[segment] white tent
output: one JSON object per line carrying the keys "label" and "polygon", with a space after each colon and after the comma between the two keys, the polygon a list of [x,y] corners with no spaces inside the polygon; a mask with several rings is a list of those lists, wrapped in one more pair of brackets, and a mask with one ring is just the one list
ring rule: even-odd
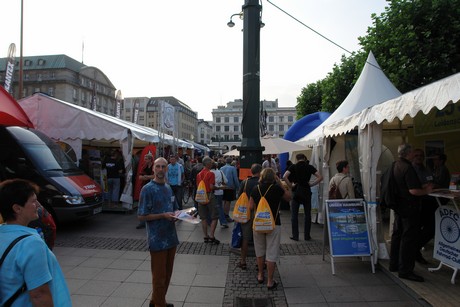
{"label": "white tent", "polygon": [[[320,125],[314,130],[296,142],[302,145],[316,145],[321,144],[324,133],[323,128],[369,107],[393,98],[400,96],[401,94],[394,86],[385,75],[379,66],[371,51],[368,56],[367,61],[355,85],[346,98],[338,108]],[[335,134],[346,132],[348,127],[337,126]]]}
{"label": "white tent", "polygon": [[[123,192],[122,201],[131,204],[133,203],[131,189],[132,189],[130,176],[132,176],[131,165],[131,157],[133,145],[135,140],[139,140],[151,143],[158,143],[162,141],[157,130],[132,123],[95,111],[57,99],[41,93],[37,93],[19,101],[19,103],[34,125],[36,129],[44,133],[49,137],[57,141],[62,141],[70,145],[74,150],[77,156],[77,160],[81,157],[82,140],[89,140],[104,141],[110,143],[119,142],[121,146],[124,159],[127,176],[127,183]],[[170,145],[174,143],[181,147],[193,148],[193,145],[182,140],[173,139],[173,136],[165,135],[163,142]]]}
{"label": "white tent", "polygon": [[[321,173],[324,178],[319,190],[320,198],[320,213],[324,202],[328,197],[328,187],[330,176],[330,161],[333,154],[337,155],[337,151],[342,151],[341,155],[345,155],[345,148],[343,141],[337,150],[337,145],[331,154],[331,138],[324,135],[324,129],[331,125],[367,108],[393,98],[400,96],[401,94],[394,86],[385,75],[378,64],[372,52],[370,52],[366,62],[360,75],[353,88],[339,107],[319,126],[314,130],[296,142],[297,144],[313,146],[312,157],[311,156],[312,163]],[[370,143],[368,147],[358,146],[359,162],[366,165],[359,165],[360,175],[364,193],[368,196],[368,164],[372,165],[373,162],[369,160],[363,161],[362,156],[367,149],[375,151],[381,150],[381,146],[372,147]],[[346,126],[337,125],[333,135],[341,134],[351,130]],[[319,215],[318,220],[322,222],[322,215]],[[370,135],[369,143],[375,136]],[[319,165],[320,161],[322,161],[322,165]]]}

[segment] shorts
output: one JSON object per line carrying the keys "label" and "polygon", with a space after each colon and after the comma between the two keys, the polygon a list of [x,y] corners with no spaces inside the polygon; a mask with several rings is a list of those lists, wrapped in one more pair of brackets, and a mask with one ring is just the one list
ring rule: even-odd
{"label": "shorts", "polygon": [[255,252],[257,257],[261,257],[265,256],[265,259],[270,262],[275,262],[279,261],[280,249],[281,225],[276,225],[275,229],[269,234],[265,233],[259,233],[255,232],[253,233]]}
{"label": "shorts", "polygon": [[236,194],[234,189],[226,189],[224,190],[223,199],[225,201],[232,201],[236,200]]}
{"label": "shorts", "polygon": [[219,213],[216,207],[216,201],[215,197],[213,193],[211,193],[209,199],[209,203],[207,204],[198,204],[198,209],[199,215],[201,220],[207,220],[208,216],[210,216],[212,220],[217,220],[219,216]]}

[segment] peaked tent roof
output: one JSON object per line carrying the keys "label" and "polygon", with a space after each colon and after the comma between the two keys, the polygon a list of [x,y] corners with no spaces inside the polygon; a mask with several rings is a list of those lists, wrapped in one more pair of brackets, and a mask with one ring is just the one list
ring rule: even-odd
{"label": "peaked tent roof", "polygon": [[33,128],[33,124],[32,123],[24,111],[9,93],[0,85],[0,125],[9,126],[19,126]]}
{"label": "peaked tent roof", "polygon": [[[129,130],[136,139],[157,144],[160,140],[157,130],[148,127],[142,126],[105,114],[63,101],[49,96],[42,93],[37,93],[19,101],[19,103],[34,124],[37,130],[42,131],[51,138],[58,140],[63,139],[111,140],[121,140],[127,138]],[[187,142],[176,139],[181,147],[193,148],[193,145]],[[173,136],[165,135],[165,142],[171,145],[174,141]]]}
{"label": "peaked tent roof", "polygon": [[[408,115],[413,119],[420,110],[423,114],[427,114],[435,107],[439,110],[443,109],[450,103],[456,104],[460,102],[460,73],[457,73],[406,93],[398,97],[365,109],[344,119],[336,124],[349,125],[351,128],[358,127],[363,130],[367,125],[375,121],[378,125],[384,121],[391,122],[396,118],[402,120]],[[443,124],[441,120],[440,124]]]}
{"label": "peaked tent roof", "polygon": [[[343,102],[323,123],[310,133],[296,142],[303,145],[313,145],[318,143],[325,135],[323,129],[327,126],[343,119],[353,114],[372,106],[402,95],[389,80],[385,75],[378,64],[372,52],[370,52],[363,69],[355,85]],[[337,126],[332,135],[338,135],[349,131],[349,126]]]}

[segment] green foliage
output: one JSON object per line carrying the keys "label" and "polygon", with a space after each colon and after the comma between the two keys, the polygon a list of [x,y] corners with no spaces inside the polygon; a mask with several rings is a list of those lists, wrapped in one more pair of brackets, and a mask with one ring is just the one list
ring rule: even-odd
{"label": "green foliage", "polygon": [[359,38],[361,46],[366,52],[373,51],[381,67],[393,83],[401,92],[405,92],[448,76],[460,71],[460,0],[390,0],[390,5],[380,16],[372,15],[373,25],[368,28],[367,35]]}
{"label": "green foliage", "polygon": [[395,86],[403,93],[456,73],[460,71],[460,0],[388,0],[388,5],[381,15],[372,14],[373,25],[368,28],[367,35],[359,38],[362,50],[347,57],[343,56],[340,64],[335,64],[330,73],[323,79],[308,85],[302,89],[301,95],[297,99],[297,107],[298,118],[317,111],[324,111],[333,112],[343,101],[350,92],[360,73],[369,52],[372,51],[382,69]]}

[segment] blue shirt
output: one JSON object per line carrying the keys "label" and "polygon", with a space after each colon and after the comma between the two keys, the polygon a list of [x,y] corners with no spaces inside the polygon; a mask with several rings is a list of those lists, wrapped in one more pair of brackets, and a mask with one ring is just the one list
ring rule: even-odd
{"label": "blue shirt", "polygon": [[[0,258],[10,243],[19,236],[27,234],[31,234],[31,236],[25,238],[18,242],[9,253],[0,268],[0,306],[16,292],[25,282],[28,290],[31,290],[48,283],[52,295],[54,306],[72,306],[71,301],[70,294],[66,284],[65,279],[58,262],[55,256],[38,234],[36,230],[28,227],[17,225],[4,225],[0,227]],[[26,291],[15,300],[12,306],[32,306],[28,291]]]}
{"label": "blue shirt", "polygon": [[182,180],[182,176],[184,173],[183,167],[181,164],[177,163],[174,164],[174,165],[170,163],[167,169],[168,169],[167,173],[168,183],[175,186],[177,185],[181,185],[182,183],[181,178]]}
{"label": "blue shirt", "polygon": [[[161,184],[154,181],[151,181],[143,187],[140,194],[140,198],[138,210],[138,215],[142,216],[150,214],[159,214],[167,212],[174,212],[177,208],[177,204],[173,196],[172,188],[167,184]],[[174,247],[179,244],[175,226],[175,222],[165,219],[159,219],[145,222],[147,226],[146,228],[147,232],[149,249],[152,251],[157,251],[166,250]]]}
{"label": "blue shirt", "polygon": [[220,168],[220,169],[224,174],[228,181],[227,186],[229,188],[234,190],[238,190],[239,188],[239,181],[236,167],[233,166],[229,164],[226,164],[226,165]]}

